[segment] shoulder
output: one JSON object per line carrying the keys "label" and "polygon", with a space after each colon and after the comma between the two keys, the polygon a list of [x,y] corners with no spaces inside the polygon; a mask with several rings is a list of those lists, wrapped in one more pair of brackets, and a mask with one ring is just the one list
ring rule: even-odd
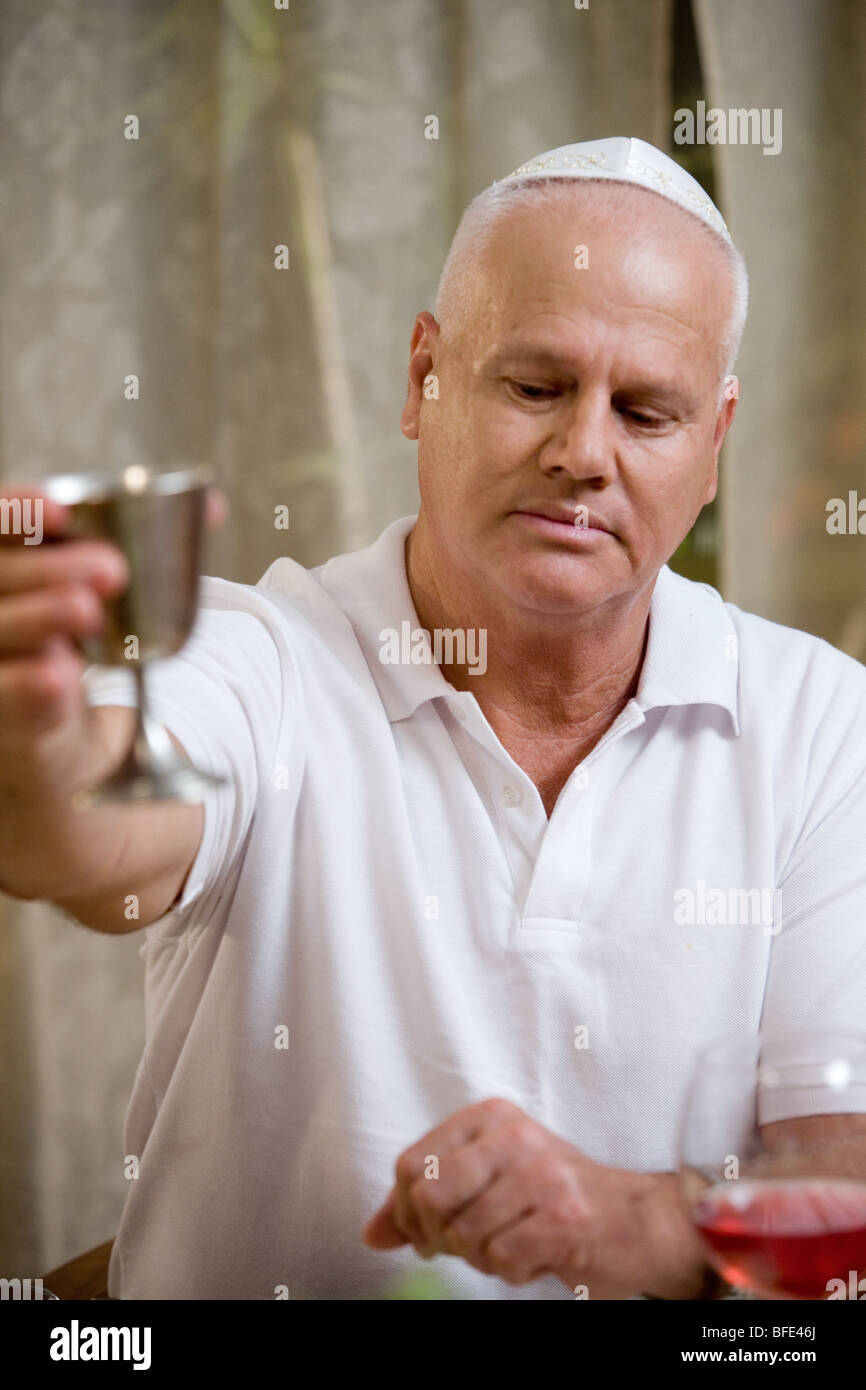
{"label": "shoulder", "polygon": [[757,686],[759,682],[778,699],[786,695],[815,700],[826,705],[841,703],[859,707],[866,713],[866,667],[825,640],[801,630],[780,624],[743,610],[731,603],[723,603],[736,632],[742,679],[747,684]]}
{"label": "shoulder", "polygon": [[709,584],[689,580],[667,569],[665,593],[676,595],[679,610],[699,615],[704,624],[713,623],[729,634],[728,655],[740,662],[740,677],[743,682],[777,692],[806,684],[829,696],[834,693],[860,700],[866,695],[866,667],[825,640],[801,630],[777,623],[728,602]]}
{"label": "shoulder", "polygon": [[356,634],[348,615],[320,581],[326,565],[311,570],[285,556],[271,564],[254,586],[212,577],[202,580],[201,603],[197,632],[209,634],[215,656],[221,646],[223,662],[236,670],[238,680],[254,679],[258,672],[298,691],[309,686],[318,696],[335,695],[345,679],[357,678],[358,670],[367,671]]}
{"label": "shoulder", "polygon": [[283,557],[274,562],[254,586],[211,576],[204,577],[201,582],[199,614],[204,624],[224,633],[232,629],[243,635],[244,642],[261,645],[269,641],[278,647],[296,641],[304,632],[316,627],[327,617],[333,619],[340,616],[340,610],[322,587],[316,570],[309,570],[293,560]]}
{"label": "shoulder", "polygon": [[733,639],[731,654],[737,662],[739,710],[744,731],[750,728],[777,742],[783,757],[798,748],[826,765],[832,761],[840,772],[845,751],[851,754],[851,771],[866,766],[866,667],[822,638],[770,620],[725,601],[715,589],[701,584],[707,598],[727,619]]}

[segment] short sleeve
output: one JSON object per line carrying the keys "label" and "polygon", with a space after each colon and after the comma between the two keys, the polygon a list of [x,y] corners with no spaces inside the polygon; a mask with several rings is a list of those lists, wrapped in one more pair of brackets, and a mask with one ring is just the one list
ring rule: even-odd
{"label": "short sleeve", "polygon": [[[843,792],[833,791],[830,779],[825,785],[823,803],[804,836],[795,846],[777,889],[777,909],[763,1015],[763,1027],[808,1027],[825,1030],[854,1030],[866,1036],[866,743],[847,747],[834,775],[837,787],[844,769]],[[800,1114],[866,1112],[866,1065],[855,1086],[834,1092],[818,1081],[811,1085],[806,1075],[796,1096],[779,1094],[773,1104],[777,1113],[765,1115],[768,1121]]]}
{"label": "short sleeve", "polygon": [[[172,658],[148,664],[146,673],[148,700],[152,717],[179,740],[194,765],[226,779],[224,785],[204,791],[204,834],[179,899],[153,927],[171,923],[179,928],[187,924],[196,903],[201,910],[237,864],[251,822],[260,785],[271,776],[285,704],[291,693],[287,688],[277,645],[264,620],[226,597],[226,591],[237,588],[226,581],[205,579],[195,627],[183,650]],[[86,702],[91,705],[134,705],[135,697],[132,673],[119,668],[90,666],[82,676]]]}

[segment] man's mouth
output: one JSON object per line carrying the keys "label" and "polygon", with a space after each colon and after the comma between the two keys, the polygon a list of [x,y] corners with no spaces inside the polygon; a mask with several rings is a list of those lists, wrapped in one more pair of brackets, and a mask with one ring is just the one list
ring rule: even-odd
{"label": "man's mouth", "polygon": [[538,530],[563,538],[570,537],[591,539],[613,534],[608,525],[585,505],[568,503],[556,504],[551,503],[518,509],[514,514]]}

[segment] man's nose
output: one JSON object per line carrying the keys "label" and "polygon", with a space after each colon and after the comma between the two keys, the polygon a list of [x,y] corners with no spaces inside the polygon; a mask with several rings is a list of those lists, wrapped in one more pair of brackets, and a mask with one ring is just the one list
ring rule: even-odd
{"label": "man's nose", "polygon": [[615,446],[609,396],[599,391],[579,391],[557,414],[554,427],[540,454],[540,464],[545,473],[563,472],[583,481],[598,479],[609,482],[615,466]]}

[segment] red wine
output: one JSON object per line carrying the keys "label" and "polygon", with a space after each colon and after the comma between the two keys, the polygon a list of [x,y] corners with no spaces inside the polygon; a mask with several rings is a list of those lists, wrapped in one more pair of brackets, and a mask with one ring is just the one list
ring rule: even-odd
{"label": "red wine", "polygon": [[851,1271],[856,1271],[856,1282],[866,1274],[866,1185],[844,1180],[735,1180],[712,1188],[694,1205],[693,1218],[700,1234],[723,1263],[722,1274],[731,1285],[807,1299],[827,1299],[829,1280],[841,1279],[848,1291]]}

